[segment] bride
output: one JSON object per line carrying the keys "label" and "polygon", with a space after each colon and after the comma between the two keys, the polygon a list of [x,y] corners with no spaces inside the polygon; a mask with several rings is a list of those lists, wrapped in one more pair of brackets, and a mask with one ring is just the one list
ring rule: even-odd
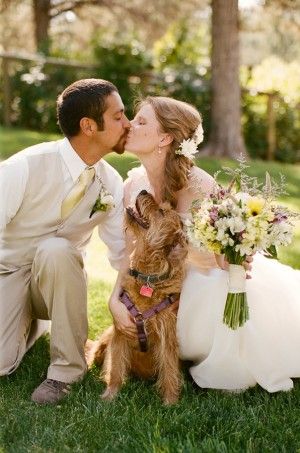
{"label": "bride", "polygon": [[[250,315],[250,319],[243,327],[233,331],[223,324],[222,319],[226,298],[228,273],[224,261],[220,259],[216,260],[215,255],[198,251],[190,246],[186,276],[182,289],[178,313],[178,340],[182,360],[193,361],[190,372],[194,380],[200,387],[241,391],[257,383],[269,392],[290,390],[293,386],[292,378],[300,377],[300,272],[280,263],[257,254],[253,260],[252,278],[247,281],[247,295]],[[131,170],[125,183],[125,205],[134,204],[136,196],[143,188],[150,191],[158,202],[168,200],[185,221],[189,215],[189,209],[193,200],[199,198],[199,187],[202,193],[210,193],[215,183],[214,179],[203,170],[193,165],[192,161],[183,155],[177,153],[183,140],[191,138],[201,122],[201,117],[195,108],[190,105],[170,98],[160,97],[149,97],[140,104],[138,112],[132,122],[125,149],[137,156],[142,164],[139,168]],[[110,307],[117,326],[121,321],[120,308],[115,304]],[[132,320],[128,318],[122,325],[127,327],[130,335],[133,331]]]}

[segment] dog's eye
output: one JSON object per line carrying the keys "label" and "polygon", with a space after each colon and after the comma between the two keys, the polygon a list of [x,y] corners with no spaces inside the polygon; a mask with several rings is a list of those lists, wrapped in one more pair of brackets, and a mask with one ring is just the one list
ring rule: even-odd
{"label": "dog's eye", "polygon": [[159,211],[162,216],[166,215],[165,214],[164,210],[160,208],[159,207]]}

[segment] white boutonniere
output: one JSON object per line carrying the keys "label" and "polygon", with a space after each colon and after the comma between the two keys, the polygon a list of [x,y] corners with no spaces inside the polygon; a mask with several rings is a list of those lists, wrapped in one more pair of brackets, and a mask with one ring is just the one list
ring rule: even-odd
{"label": "white boutonniere", "polygon": [[108,192],[104,186],[103,184],[97,199],[96,200],[90,213],[89,218],[91,218],[95,212],[100,211],[101,211],[105,212],[114,207],[114,200],[112,194]]}

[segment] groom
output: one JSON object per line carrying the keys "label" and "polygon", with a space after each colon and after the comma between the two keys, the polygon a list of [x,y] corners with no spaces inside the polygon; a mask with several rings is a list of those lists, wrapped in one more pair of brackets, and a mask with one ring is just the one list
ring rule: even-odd
{"label": "groom", "polygon": [[[122,154],[130,124],[124,113],[124,107],[117,89],[112,83],[99,79],[84,79],[76,82],[66,88],[58,98],[57,105],[58,124],[66,138],[54,142],[42,143],[24,150],[0,164],[0,376],[10,374],[17,368],[26,352],[40,335],[49,329],[51,319],[50,362],[47,378],[32,394],[32,400],[37,403],[58,403],[69,391],[69,384],[79,380],[86,371],[84,348],[87,337],[87,286],[83,260],[85,248],[90,239],[94,226],[98,227],[100,237],[107,244],[111,265],[118,269],[124,253],[123,224],[123,184],[120,176],[102,157],[113,150]],[[112,195],[113,204],[103,200],[104,191]]]}

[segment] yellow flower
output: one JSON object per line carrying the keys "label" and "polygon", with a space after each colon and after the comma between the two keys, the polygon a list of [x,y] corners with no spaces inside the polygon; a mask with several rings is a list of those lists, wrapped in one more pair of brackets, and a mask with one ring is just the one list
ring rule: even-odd
{"label": "yellow flower", "polygon": [[222,252],[222,247],[220,243],[216,242],[210,242],[209,240],[209,244],[208,247],[210,251],[215,253],[217,254],[221,254]]}
{"label": "yellow flower", "polygon": [[262,209],[263,209],[265,204],[265,200],[260,198],[251,197],[247,202],[247,206],[250,212],[250,215],[255,216],[261,213]]}

